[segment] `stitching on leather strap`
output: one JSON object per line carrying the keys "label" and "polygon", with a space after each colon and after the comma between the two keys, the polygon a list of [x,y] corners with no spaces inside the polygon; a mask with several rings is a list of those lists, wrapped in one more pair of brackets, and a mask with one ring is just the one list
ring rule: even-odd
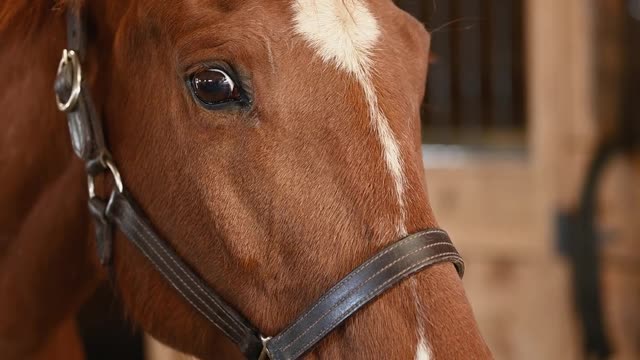
{"label": "stitching on leather strap", "polygon": [[[168,280],[175,289],[181,294],[183,298],[203,315],[211,322],[214,323],[216,322],[210,317],[206,311],[192,301],[171,278],[166,272],[146,251],[142,250],[142,254],[150,261],[154,264],[157,270],[161,272],[164,276],[164,278]],[[171,270],[171,269],[161,256],[154,250],[152,246],[149,246],[159,257],[167,266]],[[145,236],[133,227],[132,226],[132,230],[142,238]],[[220,329],[224,334],[230,338],[234,338],[224,329]],[[224,320],[220,319],[227,327],[231,328]],[[179,279],[176,273],[172,271]],[[201,302],[203,300],[198,298]]]}
{"label": "stitching on leather strap", "polygon": [[427,234],[438,233],[442,234],[448,237],[448,235],[444,230],[438,229],[429,229],[409,236],[395,243],[373,257],[369,259],[356,270],[348,275],[335,285],[316,302],[312,308],[307,311],[303,316],[295,321],[288,329],[283,332],[283,334],[296,325],[303,322],[323,301],[339,289],[352,278],[367,268],[381,257],[394,250],[399,246],[407,243],[416,238]]}
{"label": "stitching on leather strap", "polygon": [[[232,322],[234,322],[239,328],[243,328],[246,326],[241,325],[235,318],[226,312],[214,298],[209,295],[191,275],[187,270],[170,255],[166,248],[159,243],[159,241],[136,216],[133,217],[136,221],[149,236],[167,256],[191,281],[204,295],[206,297],[221,311],[228,315]],[[205,305],[207,305],[205,301],[201,300]],[[213,311],[208,305],[209,310]],[[193,293],[193,290],[190,291]]]}
{"label": "stitching on leather strap", "polygon": [[[166,261],[162,255],[149,243],[149,239],[134,226],[130,228],[136,233],[159,258],[175,276],[189,291],[193,295],[218,319],[235,334],[237,339],[242,338],[241,334],[218,314],[196,293],[185,282]],[[196,306],[185,294],[158,264],[154,261],[150,259],[155,264],[157,269],[159,269],[172,284],[189,303],[197,309],[210,321],[215,324],[215,321],[206,314],[208,313],[201,308],[203,307]],[[131,216],[136,222],[147,234],[153,241],[157,243],[153,236],[149,232],[137,217],[138,216]],[[230,338],[234,338],[224,329],[220,329]]]}
{"label": "stitching on leather strap", "polygon": [[[437,260],[460,259],[458,252],[448,252],[435,255],[425,259],[419,260],[412,264],[408,265],[406,269],[387,280],[372,291],[365,297],[345,310],[342,314],[348,314],[362,305],[366,303],[376,296],[378,291],[386,286],[400,277],[402,277],[413,269],[422,265]],[[291,358],[296,358],[306,351],[308,347],[321,339],[329,331],[335,328],[335,326],[345,319],[343,315],[321,330],[315,338],[305,343]]]}
{"label": "stitching on leather strap", "polygon": [[300,334],[294,339],[289,342],[282,350],[285,351],[301,338],[336,308],[349,298],[349,296],[356,292],[363,287],[370,281],[392,266],[406,258],[411,256],[414,254],[429,248],[437,246],[444,245],[454,247],[450,242],[439,242],[423,246],[410,252],[405,254],[401,257],[394,260],[362,282],[355,288],[351,290],[346,294],[326,312],[312,324],[308,326],[306,330]]}

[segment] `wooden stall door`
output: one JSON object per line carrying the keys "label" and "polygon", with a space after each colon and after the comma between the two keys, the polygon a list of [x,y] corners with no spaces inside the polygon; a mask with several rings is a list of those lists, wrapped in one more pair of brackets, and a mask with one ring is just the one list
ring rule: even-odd
{"label": "wooden stall door", "polygon": [[[465,286],[483,333],[498,360],[583,359],[580,333],[571,297],[570,268],[557,249],[556,214],[575,205],[594,144],[599,135],[594,57],[599,45],[595,28],[593,3],[580,0],[527,0],[525,8],[526,37],[528,137],[526,149],[522,151],[476,151],[453,147],[424,146],[426,175],[431,201],[441,226],[449,231],[468,264]],[[605,236],[603,285],[607,329],[616,352],[614,359],[640,359],[640,260],[637,249],[640,236],[640,161],[619,159],[611,165],[604,182],[599,208],[600,227]],[[625,1],[607,0],[608,5],[621,4]]]}

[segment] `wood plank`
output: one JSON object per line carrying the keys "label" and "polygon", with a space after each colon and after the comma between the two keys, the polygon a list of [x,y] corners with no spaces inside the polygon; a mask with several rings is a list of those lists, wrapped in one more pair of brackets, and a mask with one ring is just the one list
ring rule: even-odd
{"label": "wood plank", "polygon": [[[548,255],[554,252],[552,217],[548,215],[551,211],[546,205],[544,189],[537,185],[527,158],[502,160],[489,157],[485,159],[473,158],[457,167],[430,168],[425,171],[431,204],[441,226],[448,231],[465,256],[480,257],[497,254],[525,257],[532,254]],[[428,158],[427,162],[436,160]]]}
{"label": "wood plank", "polygon": [[513,106],[515,93],[514,74],[522,69],[515,69],[514,54],[516,42],[514,41],[515,27],[521,25],[514,11],[514,0],[490,0],[490,8],[488,28],[491,40],[489,51],[490,57],[489,66],[490,82],[491,86],[488,95],[491,111],[491,122],[498,127],[505,128],[514,127],[523,120],[517,118],[522,112],[516,113]]}
{"label": "wood plank", "polygon": [[630,159],[621,156],[612,161],[605,173],[599,194],[598,225],[602,238],[602,246],[606,256],[622,262],[640,264],[640,220],[640,172],[640,156]]}
{"label": "wood plank", "polygon": [[186,355],[172,349],[156,340],[152,337],[147,335],[145,341],[146,360],[196,360],[195,357]]}
{"label": "wood plank", "polygon": [[607,330],[610,335],[614,352],[613,360],[635,360],[640,359],[640,311],[637,310],[640,303],[640,264],[635,262],[633,267],[623,266],[615,262],[609,261],[605,265],[605,273],[603,277],[603,286],[605,294],[604,300]]}
{"label": "wood plank", "polygon": [[[451,6],[450,1],[439,1],[431,19],[425,19],[428,27],[432,31],[431,54],[432,62],[429,69],[427,85],[427,94],[423,116],[423,131],[429,127],[438,127],[449,128],[453,114],[453,92],[452,81],[453,71],[451,66],[452,58],[452,51],[451,46],[452,42],[451,33],[451,29],[446,25],[451,19]],[[429,136],[423,132],[423,133],[423,139]],[[451,137],[450,133],[444,136]]]}
{"label": "wood plank", "polygon": [[483,38],[482,34],[487,20],[482,19],[481,0],[463,0],[457,2],[457,15],[464,26],[455,31],[453,35],[457,38],[456,44],[457,48],[455,53],[458,58],[455,62],[457,77],[457,83],[455,87],[458,89],[459,97],[457,105],[458,109],[460,127],[466,131],[475,129],[480,130],[482,125],[483,109],[483,86],[482,82],[483,76],[482,62],[483,44]]}
{"label": "wood plank", "polygon": [[573,311],[568,287],[570,282],[568,268],[560,259],[552,257],[530,259],[524,262],[508,257],[498,257],[467,260],[468,273],[465,277],[465,288],[469,296],[482,333],[493,353],[495,359],[542,360],[578,360],[578,340],[575,336],[574,326],[572,320]]}

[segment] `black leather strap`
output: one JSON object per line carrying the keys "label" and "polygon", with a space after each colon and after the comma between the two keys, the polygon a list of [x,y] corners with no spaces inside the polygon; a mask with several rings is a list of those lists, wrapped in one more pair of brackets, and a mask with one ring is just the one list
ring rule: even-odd
{"label": "black leather strap", "polygon": [[272,360],[297,359],[353,314],[376,297],[414,273],[434,264],[444,262],[453,262],[460,276],[464,274],[464,265],[462,259],[444,231],[434,229],[413,234],[385,249],[367,261],[344,278],[312,306],[288,328],[268,342],[267,349]]}
{"label": "black leather strap", "polygon": [[79,53],[81,60],[85,58],[87,35],[85,32],[86,26],[85,21],[85,16],[83,16],[84,8],[82,7],[69,7],[66,14],[67,28],[67,45],[69,49],[72,49]]}
{"label": "black leather strap", "polygon": [[[265,342],[269,358],[275,360],[297,359],[362,307],[402,280],[427,267],[441,262],[453,262],[461,278],[464,272],[463,261],[445,232],[438,229],[431,229],[411,235],[383,250],[350,273],[331,289],[284,331]],[[115,191],[111,195],[105,214],[137,247],[170,284],[189,304],[238,345],[248,359],[257,359],[263,348],[263,338],[250,322],[209,288],[207,284],[185,264],[175,252],[155,231],[151,223],[129,195]]]}
{"label": "black leather strap", "polygon": [[238,345],[241,351],[249,358],[257,358],[262,348],[262,344],[258,332],[246,319],[211,290],[206,283],[187,266],[169,245],[158,236],[144,214],[127,194],[113,191],[106,210],[106,216],[113,221],[126,236],[145,256],[181,296],[195,309],[226,335],[231,340]]}
{"label": "black leather strap", "polygon": [[[66,111],[72,145],[76,155],[85,161],[89,161],[96,158],[106,151],[102,125],[93,103],[91,93],[82,80],[80,93],[76,104]],[[86,38],[84,22],[81,9],[68,9],[67,14],[67,27],[68,49],[76,53],[80,62],[84,57]],[[54,85],[54,89],[59,99],[65,102],[70,98],[74,84],[76,70],[69,61],[58,72]]]}
{"label": "black leather strap", "polygon": [[[68,46],[63,55],[53,87],[60,105],[69,102],[70,106],[64,109],[66,116],[73,152],[86,163],[88,174],[91,178],[105,171],[107,166],[105,160],[110,158],[106,145],[101,121],[95,108],[89,89],[82,80],[83,76],[81,62],[85,55],[86,39],[83,9],[70,7],[67,12],[67,38]],[[89,202],[89,209],[94,221],[96,229],[96,246],[100,262],[104,265],[108,265],[111,260],[111,242],[112,234],[111,227],[104,215],[105,205],[104,201],[92,197]],[[76,87],[80,88],[75,101],[71,100]],[[71,55],[66,56],[71,50],[74,54],[78,63],[71,61]]]}
{"label": "black leather strap", "polygon": [[101,265],[106,266],[110,266],[112,255],[113,225],[106,216],[106,203],[101,199],[94,197],[95,198],[90,198],[88,204],[90,213],[94,220],[96,243],[96,249]]}

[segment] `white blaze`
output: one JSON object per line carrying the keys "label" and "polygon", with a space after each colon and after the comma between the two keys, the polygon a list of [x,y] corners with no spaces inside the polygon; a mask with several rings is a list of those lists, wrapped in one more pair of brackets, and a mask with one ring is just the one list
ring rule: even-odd
{"label": "white blaze", "polygon": [[425,338],[422,336],[420,336],[416,352],[415,360],[432,360],[432,353],[426,342]]}
{"label": "white blaze", "polygon": [[425,317],[425,312],[422,305],[419,294],[418,289],[418,283],[416,278],[411,278],[409,282],[412,293],[416,306],[416,316],[418,331],[418,342],[416,350],[415,360],[431,360],[433,357],[431,350],[428,343],[424,336],[425,331],[424,326],[423,318]]}
{"label": "white blaze", "polygon": [[[369,110],[371,124],[382,146],[384,160],[391,174],[400,209],[400,217],[397,226],[399,236],[405,236],[405,204],[404,200],[405,178],[399,145],[389,125],[389,120],[380,108],[377,94],[372,80],[373,64],[372,55],[380,35],[380,31],[377,21],[362,0],[293,0],[295,31],[309,43],[325,63],[333,63],[339,68],[353,75],[362,87]],[[432,360],[432,354],[423,333],[421,305],[416,290],[415,278],[412,284],[418,314],[418,341],[415,360]]]}
{"label": "white blaze", "polygon": [[398,143],[389,125],[388,119],[379,106],[378,99],[372,79],[372,55],[380,35],[380,30],[376,19],[366,6],[361,0],[294,0],[293,4],[295,29],[316,51],[323,60],[328,63],[334,63],[339,68],[353,75],[362,87],[369,110],[369,114],[373,128],[382,146],[384,159],[393,179],[401,215],[397,227],[400,236],[406,235],[405,222],[405,204],[404,200],[405,180],[401,155]]}

